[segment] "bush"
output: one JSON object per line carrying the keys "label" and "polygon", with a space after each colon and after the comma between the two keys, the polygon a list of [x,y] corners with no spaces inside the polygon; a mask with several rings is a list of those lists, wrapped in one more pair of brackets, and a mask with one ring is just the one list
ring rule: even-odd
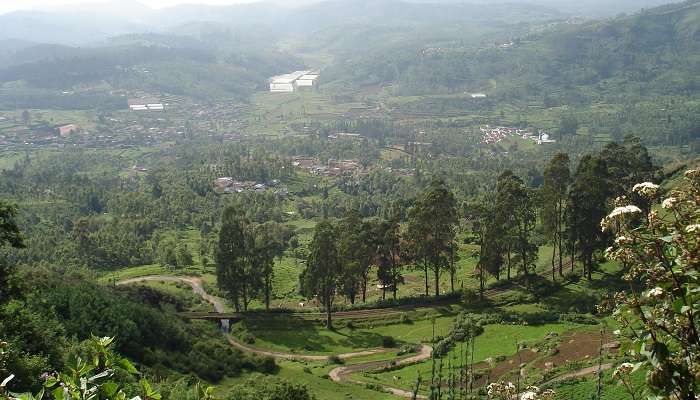
{"label": "bush", "polygon": [[391,336],[383,336],[382,339],[382,347],[387,348],[393,348],[397,346],[396,340]]}
{"label": "bush", "polygon": [[252,335],[248,333],[244,335],[242,339],[243,339],[244,343],[248,344],[252,344],[251,345],[255,343],[255,337]]}
{"label": "bush", "polygon": [[387,391],[381,386],[381,385],[373,383],[366,383],[365,386],[367,389],[383,393]]}
{"label": "bush", "polygon": [[401,348],[401,349],[397,354],[399,357],[407,354],[411,354],[416,353],[420,350],[420,346],[405,346]]}
{"label": "bush", "polygon": [[331,364],[340,365],[344,364],[344,361],[337,355],[332,355],[328,357],[327,364]]}
{"label": "bush", "polygon": [[581,277],[578,273],[569,271],[570,272],[565,273],[564,276],[564,280],[571,283],[577,283],[580,281]]}
{"label": "bush", "polygon": [[253,367],[252,369],[263,373],[270,374],[277,370],[277,365],[274,358],[267,356],[263,357],[257,356],[253,356],[251,359],[251,363]]}
{"label": "bush", "polygon": [[461,297],[462,303],[463,303],[468,306],[469,305],[476,303],[478,303],[480,300],[478,291],[477,291],[473,289],[464,289],[462,292],[462,299]]}

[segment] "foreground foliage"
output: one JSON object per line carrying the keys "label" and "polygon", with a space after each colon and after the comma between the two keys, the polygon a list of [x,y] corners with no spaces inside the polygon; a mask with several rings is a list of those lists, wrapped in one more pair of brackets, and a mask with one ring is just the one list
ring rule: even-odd
{"label": "foreground foliage", "polygon": [[631,351],[638,359],[637,363],[620,365],[615,375],[622,380],[633,371],[640,368],[648,370],[646,383],[651,395],[661,398],[696,399],[700,379],[700,281],[700,170],[694,169],[685,172],[684,181],[678,189],[671,191],[661,203],[661,209],[655,208],[647,213],[642,212],[647,201],[656,203],[658,186],[648,182],[635,185],[634,190],[639,206],[633,205],[625,198],[617,198],[617,207],[601,223],[604,230],[612,230],[616,233],[615,246],[607,249],[607,256],[620,262],[628,268],[624,278],[630,286],[626,292],[617,294],[609,305],[616,307],[614,315],[624,328],[619,332],[635,344]]}

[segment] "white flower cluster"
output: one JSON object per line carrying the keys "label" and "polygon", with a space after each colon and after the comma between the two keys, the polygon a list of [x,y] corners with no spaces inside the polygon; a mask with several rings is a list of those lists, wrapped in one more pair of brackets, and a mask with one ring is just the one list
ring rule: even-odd
{"label": "white flower cluster", "polygon": [[634,185],[633,191],[643,197],[647,198],[651,198],[655,196],[659,188],[659,186],[650,182],[645,182]]}
{"label": "white flower cluster", "polygon": [[547,400],[554,399],[555,395],[554,391],[550,389],[542,391],[536,386],[529,386],[524,393],[520,396],[520,400]]}
{"label": "white flower cluster", "polygon": [[516,397],[516,392],[517,390],[514,384],[510,382],[506,383],[502,381],[489,384],[487,388],[488,399],[498,399],[509,400],[516,398],[519,400],[553,400],[556,394],[554,391],[549,389],[542,391],[537,386],[529,386],[524,393]]}
{"label": "white flower cluster", "polygon": [[503,382],[501,381],[492,383],[487,386],[487,394],[490,399],[510,399],[516,395],[517,390],[515,386],[512,382]]}
{"label": "white flower cluster", "polygon": [[700,177],[700,169],[692,169],[694,170],[689,170],[684,173],[684,176],[687,178],[695,178]]}
{"label": "white flower cluster", "polygon": [[691,225],[687,225],[685,229],[687,233],[700,233],[700,224],[695,224]]}
{"label": "white flower cluster", "polygon": [[640,208],[634,205],[624,206],[615,208],[612,212],[601,221],[601,227],[604,232],[611,227],[613,221],[624,215],[628,215],[640,213],[643,211]]}
{"label": "white flower cluster", "polygon": [[664,290],[663,289],[659,287],[656,287],[648,291],[647,293],[647,297],[650,297],[655,298],[663,296],[664,292]]}
{"label": "white flower cluster", "polygon": [[629,237],[625,236],[620,236],[615,239],[615,244],[619,246],[633,243],[633,239]]}
{"label": "white flower cluster", "polygon": [[613,374],[613,378],[619,379],[620,378],[629,375],[634,369],[634,364],[627,362],[620,364]]}
{"label": "white flower cluster", "polygon": [[678,202],[677,198],[673,197],[670,197],[662,201],[662,208],[667,209],[673,209],[678,203]]}

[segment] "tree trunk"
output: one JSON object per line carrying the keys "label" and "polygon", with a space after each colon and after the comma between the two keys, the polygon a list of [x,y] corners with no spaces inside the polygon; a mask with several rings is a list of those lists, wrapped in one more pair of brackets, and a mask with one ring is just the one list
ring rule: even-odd
{"label": "tree trunk", "polygon": [[552,258],[551,262],[552,270],[552,279],[554,283],[555,279],[556,272],[555,263],[557,248],[556,241],[556,237],[555,240],[553,248]]}
{"label": "tree trunk", "polygon": [[484,300],[485,279],[484,278],[484,269],[480,262],[478,265],[479,269],[479,284],[480,284],[479,288],[479,292],[480,300]]}
{"label": "tree trunk", "polygon": [[240,302],[237,296],[233,299],[234,305],[234,306],[236,313],[239,313],[240,311]]}
{"label": "tree trunk", "polygon": [[571,271],[572,275],[574,273],[575,255],[575,242],[572,242],[571,247]]}
{"label": "tree trunk", "polygon": [[265,288],[265,302],[266,310],[269,311],[270,307],[270,298],[271,286],[271,282],[269,277],[266,277]]}
{"label": "tree trunk", "polygon": [[559,232],[558,236],[559,258],[559,273],[560,277],[563,277],[563,258],[562,239],[563,233]]}
{"label": "tree trunk", "polygon": [[439,266],[436,266],[434,270],[435,280],[435,293],[436,297],[439,296],[440,292],[439,285],[439,276],[440,278]]}
{"label": "tree trunk", "polygon": [[510,244],[508,244],[507,249],[507,279],[510,280],[511,280],[511,259]]}
{"label": "tree trunk", "polygon": [[455,271],[456,270],[452,269],[450,271],[451,290],[451,292],[453,292],[455,291],[454,282],[455,284]]}
{"label": "tree trunk", "polygon": [[248,301],[247,296],[247,289],[245,285],[243,285],[242,290],[243,304],[243,308],[244,312],[247,312]]}
{"label": "tree trunk", "polygon": [[368,278],[367,276],[364,276],[362,282],[362,302],[365,303],[366,301],[367,284]]}
{"label": "tree trunk", "polygon": [[426,297],[429,296],[429,292],[428,273],[428,268],[427,263],[424,263],[424,269],[425,287],[425,295]]}
{"label": "tree trunk", "polygon": [[326,325],[327,329],[332,330],[333,328],[332,323],[331,310],[331,306],[330,299],[326,299]]}

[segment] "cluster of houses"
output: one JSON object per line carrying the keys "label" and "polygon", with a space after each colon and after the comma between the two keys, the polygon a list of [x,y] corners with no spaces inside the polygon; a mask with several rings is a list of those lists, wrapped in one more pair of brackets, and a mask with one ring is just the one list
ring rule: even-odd
{"label": "cluster of houses", "polygon": [[238,181],[231,177],[222,177],[214,180],[214,187],[217,192],[224,194],[255,193],[263,193],[271,191],[280,196],[287,196],[289,193],[288,189],[280,184],[279,180],[275,179],[267,183],[260,183],[253,181]]}
{"label": "cluster of houses", "polygon": [[314,175],[325,176],[338,176],[351,175],[364,170],[358,160],[328,160],[327,166],[312,158],[298,157],[293,160],[292,165],[295,167],[308,171]]}
{"label": "cluster of houses", "polygon": [[490,127],[488,124],[479,128],[483,137],[480,144],[493,144],[498,143],[507,137],[513,136],[517,136],[523,139],[531,139],[536,141],[540,145],[547,143],[554,143],[557,141],[550,138],[550,135],[540,130],[536,135],[531,129],[523,129],[508,127]]}

